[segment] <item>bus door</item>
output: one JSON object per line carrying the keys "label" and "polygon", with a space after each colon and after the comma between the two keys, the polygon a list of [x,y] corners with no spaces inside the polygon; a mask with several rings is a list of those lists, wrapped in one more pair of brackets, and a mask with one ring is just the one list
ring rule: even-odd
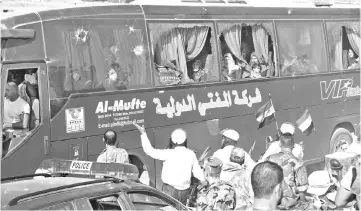
{"label": "bus door", "polygon": [[30,174],[35,172],[36,168],[40,163],[49,153],[49,139],[50,135],[49,118],[48,87],[46,65],[45,63],[18,63],[16,64],[3,64],[1,71],[1,99],[2,123],[1,128],[3,132],[2,142],[2,157],[1,166],[2,178],[10,176],[14,176],[26,173]]}

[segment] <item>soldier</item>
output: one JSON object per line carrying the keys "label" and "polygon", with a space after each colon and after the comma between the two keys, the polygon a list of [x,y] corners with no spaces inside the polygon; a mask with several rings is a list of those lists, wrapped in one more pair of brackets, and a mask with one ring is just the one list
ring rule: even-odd
{"label": "soldier", "polygon": [[224,181],[229,181],[234,188],[236,192],[237,201],[236,205],[236,209],[244,208],[253,204],[253,192],[251,187],[251,183],[250,179],[251,173],[247,168],[246,164],[244,163],[245,157],[245,152],[242,148],[234,147],[231,153],[230,159],[230,163],[223,165],[220,179]]}
{"label": "soldier", "polygon": [[281,152],[272,155],[268,157],[268,160],[276,163],[282,167],[284,176],[285,183],[287,184],[284,190],[282,202],[281,207],[287,209],[296,205],[306,209],[310,204],[300,202],[305,200],[305,193],[308,187],[307,174],[306,169],[302,161],[291,153],[294,146],[294,138],[293,140],[294,129],[293,125],[283,125],[280,130],[281,131],[280,138],[281,148]]}
{"label": "soldier", "polygon": [[197,202],[197,210],[234,210],[236,206],[236,194],[234,189],[231,184],[220,180],[220,175],[222,168],[222,162],[217,158],[206,158],[204,165],[204,171],[206,182],[202,184],[198,191]]}
{"label": "soldier", "polygon": [[[262,161],[266,160],[270,155],[278,153],[281,151],[281,145],[282,143],[278,140],[277,140],[270,143],[269,144],[266,151],[262,157],[261,160]],[[302,160],[304,155],[303,151],[303,147],[300,144],[294,143],[292,150],[293,155]],[[284,128],[290,128],[292,137],[294,137],[294,130],[295,132],[294,126],[292,123],[286,122],[282,124],[280,130],[284,130]],[[272,140],[272,137],[268,138]],[[279,139],[279,136],[275,136],[278,137]],[[282,133],[282,131],[279,132]]]}
{"label": "soldier", "polygon": [[[217,150],[213,155],[213,157],[216,157],[221,160],[223,164],[227,164],[230,163],[230,159],[232,150],[236,146],[239,139],[239,135],[238,132],[232,129],[225,129],[220,132],[220,133],[222,137],[221,149]],[[247,152],[244,152],[244,163],[247,167],[248,171],[252,172],[252,170],[255,165],[255,163]]]}

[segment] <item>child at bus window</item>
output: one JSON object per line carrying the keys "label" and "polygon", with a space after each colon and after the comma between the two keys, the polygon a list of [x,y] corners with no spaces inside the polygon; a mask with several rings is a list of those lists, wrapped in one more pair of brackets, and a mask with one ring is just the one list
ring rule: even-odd
{"label": "child at bus window", "polygon": [[262,78],[261,71],[261,66],[258,64],[253,64],[251,73],[250,78],[254,79],[261,78]]}
{"label": "child at bus window", "polygon": [[348,68],[346,69],[353,69],[358,68],[360,67],[359,62],[359,57],[357,57],[352,49],[349,49],[348,52],[348,60],[347,58]]}
{"label": "child at bus window", "polygon": [[250,63],[250,67],[253,67],[254,64],[258,64],[260,66],[261,70],[260,70],[262,75],[266,75],[268,69],[269,69],[266,64],[262,58],[259,59],[256,55],[254,51],[251,55]]}

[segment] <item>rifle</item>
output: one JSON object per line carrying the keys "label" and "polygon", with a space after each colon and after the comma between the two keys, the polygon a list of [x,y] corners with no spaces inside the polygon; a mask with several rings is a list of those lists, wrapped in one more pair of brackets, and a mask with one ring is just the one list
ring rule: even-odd
{"label": "rifle", "polygon": [[[194,204],[195,201],[197,196],[197,189],[199,182],[200,181],[196,182],[195,179],[192,179],[191,184],[191,191],[186,203],[186,206],[189,207]],[[210,151],[211,149],[211,147],[207,147],[203,152],[199,158],[198,157],[198,162],[201,164],[204,160]]]}

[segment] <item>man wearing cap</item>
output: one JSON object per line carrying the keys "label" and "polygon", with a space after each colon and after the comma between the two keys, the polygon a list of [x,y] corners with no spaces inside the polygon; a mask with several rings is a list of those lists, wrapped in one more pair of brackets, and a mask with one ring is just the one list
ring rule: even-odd
{"label": "man wearing cap", "polygon": [[[316,196],[313,204],[318,208],[323,208],[323,210],[327,210],[329,208],[333,209],[336,208],[333,204],[328,202],[325,198],[329,199],[333,201],[335,200],[333,196],[334,191],[336,190],[336,186],[332,181],[330,176],[327,170],[318,170],[320,171],[315,171],[310,174],[308,178],[308,182],[309,186],[308,185],[307,193],[311,194],[315,196]],[[323,203],[318,199],[323,199],[324,203]]]}
{"label": "man wearing cap", "polygon": [[[351,166],[343,178],[341,182],[341,185],[338,190],[336,196],[335,203],[338,208],[344,208],[342,207],[352,206],[353,203],[356,211],[357,210],[361,207],[361,193],[360,184],[361,180],[360,173],[360,162],[355,166]],[[350,200],[353,195],[355,196],[356,200],[352,201],[353,200]]]}
{"label": "man wearing cap", "polygon": [[[236,146],[239,139],[239,135],[238,132],[232,129],[225,129],[220,132],[220,133],[222,137],[221,149],[218,149],[213,155],[213,157],[216,157],[221,160],[223,164],[227,164],[231,162],[230,159],[233,148]],[[244,164],[250,173],[255,165],[255,163],[247,152],[244,152]]]}
{"label": "man wearing cap", "polygon": [[171,141],[175,147],[172,149],[154,149],[149,140],[145,131],[145,128],[138,125],[138,124],[133,123],[141,133],[141,140],[142,146],[146,154],[155,159],[159,160],[164,161],[163,166],[161,178],[162,178],[163,184],[162,190],[169,195],[180,201],[181,203],[186,204],[187,199],[188,197],[191,180],[192,173],[196,178],[202,182],[204,181],[204,177],[203,172],[199,164],[196,156],[194,152],[187,148],[187,137],[186,132],[182,129],[176,129],[172,132],[171,137]]}
{"label": "man wearing cap", "polygon": [[207,158],[204,163],[204,172],[206,183],[201,186],[198,191],[197,202],[197,210],[234,210],[236,206],[236,194],[234,189],[231,184],[224,181],[220,180],[220,176],[222,169],[222,162],[218,158],[212,157],[214,158]]}
{"label": "man wearing cap", "polygon": [[[279,141],[274,141],[276,142],[272,142],[262,157],[261,160],[262,161],[266,160],[270,155],[278,153],[281,151],[281,147],[282,143]],[[291,134],[293,138],[294,137],[295,129],[294,125],[292,123],[286,122],[282,124],[280,128],[280,135],[285,134]],[[292,154],[298,158],[302,160],[303,158],[303,149],[301,145],[295,143],[293,147],[292,148]]]}
{"label": "man wearing cap", "polygon": [[[281,152],[272,155],[267,158],[267,160],[274,162],[281,166],[283,170],[284,178],[285,182],[287,185],[284,189],[284,196],[282,200],[282,208],[289,208],[297,204],[302,206],[304,205],[300,203],[300,199],[305,202],[305,192],[308,186],[307,176],[307,172],[302,160],[301,160],[292,154],[292,149],[294,145],[293,133],[284,133],[280,135],[281,148]],[[309,204],[303,204],[306,206]]]}
{"label": "man wearing cap", "polygon": [[[336,198],[335,200],[336,206],[340,208],[349,205],[350,198],[354,195],[356,198],[356,202],[354,206],[355,206],[358,211],[361,207],[361,191],[360,187],[361,179],[360,173],[361,163],[361,156],[359,156],[359,160],[357,161],[355,166],[351,166],[341,181],[341,184],[337,192]],[[353,136],[354,139],[353,142],[358,142],[358,144],[361,144],[360,142],[361,136],[361,123],[359,123]]]}
{"label": "man wearing cap", "polygon": [[253,204],[253,193],[251,185],[251,171],[248,170],[244,164],[245,151],[241,148],[237,147],[234,147],[231,153],[230,159],[230,163],[223,165],[221,176],[221,180],[225,181],[229,181],[234,188],[236,192],[237,203],[236,204],[236,209],[240,209],[249,206]]}

